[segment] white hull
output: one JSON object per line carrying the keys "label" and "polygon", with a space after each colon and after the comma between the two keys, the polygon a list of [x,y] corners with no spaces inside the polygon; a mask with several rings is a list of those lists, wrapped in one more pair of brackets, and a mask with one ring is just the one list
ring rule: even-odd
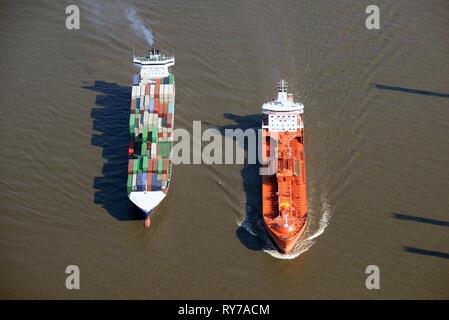
{"label": "white hull", "polygon": [[167,196],[163,191],[151,191],[149,192],[131,192],[128,197],[134,204],[138,207],[148,216],[150,215],[153,209],[157,207],[162,200]]}

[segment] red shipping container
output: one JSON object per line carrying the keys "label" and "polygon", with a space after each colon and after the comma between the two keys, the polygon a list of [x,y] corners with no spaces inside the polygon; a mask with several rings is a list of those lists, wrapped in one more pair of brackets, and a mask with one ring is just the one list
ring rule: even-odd
{"label": "red shipping container", "polygon": [[167,127],[170,128],[172,127],[172,122],[173,116],[172,114],[168,114],[167,117]]}
{"label": "red shipping container", "polygon": [[154,113],[158,114],[159,113],[160,105],[159,99],[155,99],[154,102]]}
{"label": "red shipping container", "polygon": [[155,91],[154,96],[155,94],[155,98],[159,98],[160,84],[160,79],[156,79]]}
{"label": "red shipping container", "polygon": [[168,104],[169,103],[164,103],[164,109],[163,114],[164,118],[167,116]]}
{"label": "red shipping container", "polygon": [[137,100],[133,99],[131,101],[131,111],[135,111],[136,105],[136,101]]}
{"label": "red shipping container", "polygon": [[167,174],[163,173],[162,176],[162,181],[166,181],[167,179]]}
{"label": "red shipping container", "polygon": [[150,177],[147,176],[146,186],[147,186],[146,190],[149,191],[151,191],[151,182],[152,182]]}
{"label": "red shipping container", "polygon": [[129,159],[128,166],[128,173],[132,174],[133,172],[133,159]]}
{"label": "red shipping container", "polygon": [[166,159],[164,159],[163,162],[163,168],[162,172],[165,173],[167,173],[168,164],[168,160]]}
{"label": "red shipping container", "polygon": [[128,155],[133,155],[134,153],[134,141],[130,141],[128,145]]}

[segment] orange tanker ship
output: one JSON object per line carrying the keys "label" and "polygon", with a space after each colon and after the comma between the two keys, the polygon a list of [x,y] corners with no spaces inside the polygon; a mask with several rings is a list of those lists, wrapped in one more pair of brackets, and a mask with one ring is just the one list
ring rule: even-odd
{"label": "orange tanker ship", "polygon": [[265,157],[270,157],[270,149],[275,156],[274,166],[272,171],[262,176],[262,207],[264,224],[269,234],[280,250],[284,253],[290,253],[303,233],[307,222],[307,212],[306,179],[304,149],[304,124],[303,120],[304,106],[300,103],[293,101],[293,95],[287,93],[287,84],[283,79],[278,86],[278,95],[276,100],[266,103],[262,107],[264,117],[262,125],[262,143]]}

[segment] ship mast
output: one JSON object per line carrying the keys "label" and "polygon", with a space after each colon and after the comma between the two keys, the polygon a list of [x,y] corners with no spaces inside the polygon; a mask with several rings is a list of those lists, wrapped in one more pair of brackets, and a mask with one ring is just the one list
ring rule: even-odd
{"label": "ship mast", "polygon": [[288,84],[283,78],[278,84],[277,88],[278,94],[277,100],[282,102],[287,101],[288,97],[287,94],[288,88]]}

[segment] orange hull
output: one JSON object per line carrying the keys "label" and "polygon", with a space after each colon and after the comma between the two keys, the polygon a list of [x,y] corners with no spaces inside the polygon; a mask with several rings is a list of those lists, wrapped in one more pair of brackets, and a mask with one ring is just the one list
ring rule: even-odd
{"label": "orange hull", "polygon": [[304,232],[307,221],[307,211],[306,180],[303,135],[303,128],[294,131],[272,132],[264,128],[262,137],[265,150],[265,156],[269,157],[270,153],[270,144],[277,143],[278,160],[275,173],[271,175],[263,175],[262,186],[263,217],[265,226],[269,234],[282,253],[291,253],[299,239]]}

